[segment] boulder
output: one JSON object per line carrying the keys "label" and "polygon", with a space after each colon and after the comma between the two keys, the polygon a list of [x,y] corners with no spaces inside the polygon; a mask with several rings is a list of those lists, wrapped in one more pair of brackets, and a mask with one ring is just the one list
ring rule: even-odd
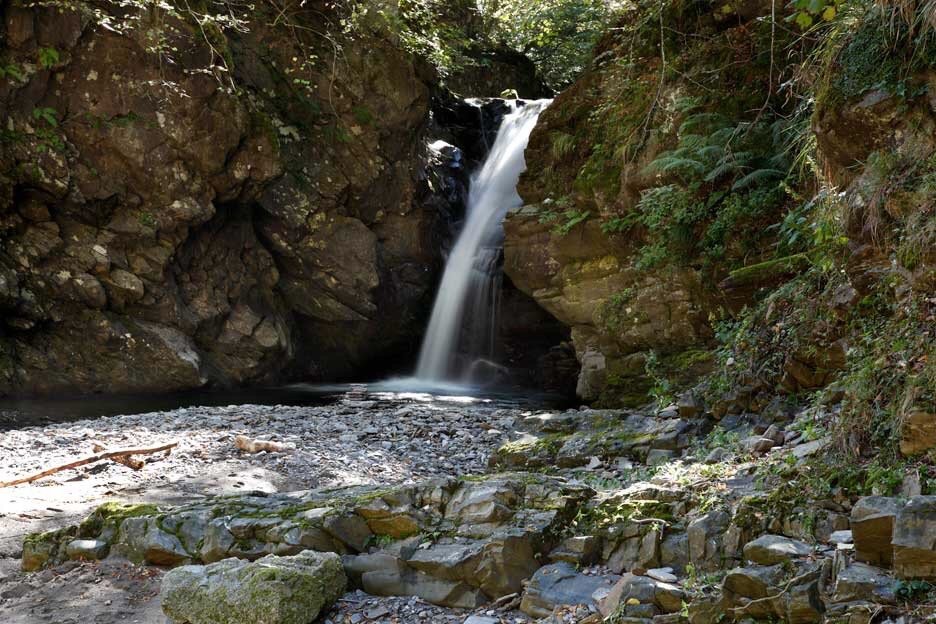
{"label": "boulder", "polygon": [[677,402],[678,415],[681,419],[689,419],[697,417],[701,415],[704,409],[704,402],[694,393],[689,392],[681,394]]}
{"label": "boulder", "polygon": [[520,528],[503,528],[486,539],[474,576],[468,581],[474,586],[478,586],[490,599],[496,599],[508,594],[521,591],[524,582],[531,577],[540,566],[534,542],[540,535]]}
{"label": "boulder", "polygon": [[576,388],[577,396],[586,401],[593,401],[598,399],[605,384],[607,375],[607,360],[604,354],[592,347],[588,347],[581,356],[581,366]]}
{"label": "boulder", "polygon": [[508,481],[496,479],[489,479],[481,482],[468,482],[453,495],[446,508],[445,517],[456,522],[472,524],[482,524],[505,521],[513,515],[513,509],[518,501],[518,494],[513,484]]}
{"label": "boulder", "polygon": [[639,605],[650,606],[653,612],[649,616],[679,612],[686,597],[685,592],[676,585],[649,577],[630,574],[625,574],[614,586],[608,595],[599,605],[599,611],[606,617],[623,609],[625,615],[638,615],[630,612],[629,607],[635,607]]}
{"label": "boulder", "polygon": [[813,548],[805,543],[782,536],[764,535],[745,545],[743,549],[743,555],[745,559],[759,565],[771,565],[785,562],[797,557],[803,557],[813,553]]}
{"label": "boulder", "polygon": [[416,596],[430,603],[446,607],[472,609],[487,603],[486,598],[480,590],[461,581],[441,579],[403,566],[366,571],[361,576],[362,588],[368,593],[380,596]]}
{"label": "boulder", "polygon": [[113,548],[114,551],[136,562],[144,561],[151,564],[163,566],[173,566],[189,562],[192,557],[186,550],[177,536],[163,531],[154,517],[134,517],[125,519],[121,522]]}
{"label": "boulder", "polygon": [[761,455],[766,453],[777,444],[770,438],[759,436],[751,436],[741,441],[742,448],[748,453],[755,455]]}
{"label": "boulder", "polygon": [[668,529],[660,545],[660,565],[664,566],[671,567],[676,571],[681,573],[689,562],[688,541],[688,537],[686,533],[681,531],[669,531]]}
{"label": "boulder", "polygon": [[898,499],[888,497],[872,496],[859,499],[851,510],[851,523],[853,538],[855,545],[855,556],[857,560],[875,565],[890,567],[893,562],[893,550],[892,541],[894,530],[894,522],[901,505]]}
{"label": "boulder", "polygon": [[345,591],[346,579],[339,557],[334,554],[307,551],[291,557],[267,556],[253,563],[242,560],[228,559],[204,566],[188,565],[171,570],[163,578],[160,597],[163,611],[173,622],[191,624],[238,624],[252,622],[267,624],[306,624],[313,620]]}
{"label": "boulder", "polygon": [[483,546],[481,542],[471,542],[467,543],[454,543],[448,544],[438,543],[424,549],[418,549],[406,561],[407,565],[415,569],[430,575],[449,580],[461,580],[473,576],[478,566]]}
{"label": "boulder", "polygon": [[908,456],[918,455],[936,447],[936,412],[921,408],[910,409],[901,421],[900,428],[900,450],[903,455]]}
{"label": "boulder", "polygon": [[552,551],[549,554],[550,559],[554,562],[564,561],[573,565],[591,565],[598,559],[601,549],[600,539],[595,536],[575,536],[566,538]]}
{"label": "boulder", "polygon": [[911,498],[899,509],[893,527],[893,564],[896,575],[903,579],[913,579],[936,580],[936,496],[916,496]]}
{"label": "boulder", "polygon": [[770,595],[769,589],[781,582],[785,574],[782,566],[778,564],[771,566],[752,566],[736,568],[728,572],[722,586],[725,593],[752,599],[764,598]]}
{"label": "boulder", "polygon": [[750,566],[731,570],[725,578],[722,586],[725,608],[731,610],[735,618],[776,619],[799,624],[810,624],[822,621],[825,607],[821,597],[821,582],[827,572],[827,565],[817,562],[801,562],[797,563],[782,563],[769,566]]}
{"label": "boulder", "polygon": [[625,536],[609,556],[606,565],[614,572],[618,573],[639,568],[655,567],[659,565],[661,530],[650,524],[629,523],[620,527],[621,533]]}
{"label": "boulder", "polygon": [[877,603],[888,604],[896,604],[896,581],[881,569],[865,564],[856,562],[842,569],[836,576],[832,601],[837,602],[849,602],[870,599]]}
{"label": "boulder", "polygon": [[719,568],[724,534],[727,529],[731,519],[725,511],[716,510],[705,514],[696,518],[689,523],[687,530],[689,561],[699,569],[711,571]]}
{"label": "boulder", "polygon": [[580,574],[573,566],[563,562],[543,566],[532,576],[521,599],[520,610],[534,618],[548,617],[556,607],[568,605],[583,605],[597,607],[598,603],[611,588],[613,580],[605,577]]}
{"label": "boulder", "polygon": [[673,573],[673,569],[669,567],[657,568],[647,570],[645,575],[655,580],[666,583],[676,583],[678,580],[677,576]]}
{"label": "boulder", "polygon": [[105,541],[94,539],[80,539],[69,542],[66,546],[66,554],[69,559],[78,560],[100,560],[107,556],[109,549],[109,544]]}
{"label": "boulder", "polygon": [[652,467],[662,465],[672,460],[677,456],[677,452],[672,450],[656,449],[652,449],[647,453],[646,464]]}

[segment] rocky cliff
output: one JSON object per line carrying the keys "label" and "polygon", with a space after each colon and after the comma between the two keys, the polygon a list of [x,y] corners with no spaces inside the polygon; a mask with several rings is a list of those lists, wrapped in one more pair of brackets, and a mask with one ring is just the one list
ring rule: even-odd
{"label": "rocky cliff", "polygon": [[[382,16],[365,16],[349,26],[350,15],[325,2],[249,7],[210,5],[147,6],[103,1],[74,5],[7,3],[3,10],[0,163],[0,393],[109,392],[185,389],[211,384],[255,383],[291,376],[329,379],[404,366],[427,316],[448,221],[457,216],[459,176],[447,154],[429,150],[431,101],[445,98],[432,66],[406,50]],[[508,83],[490,80],[477,88],[504,89]],[[465,89],[477,84],[468,76],[455,77]]]}
{"label": "rocky cliff", "polygon": [[[821,30],[807,41],[771,24],[769,3],[748,2],[724,5],[666,3],[660,8],[642,5],[627,13],[597,46],[591,66],[543,115],[527,151],[528,169],[519,188],[528,205],[507,218],[506,268],[513,281],[570,329],[582,367],[577,390],[583,398],[611,404],[639,404],[651,397],[670,402],[676,389],[710,372],[702,392],[724,409],[761,409],[767,395],[816,390],[836,380],[855,379],[878,357],[891,357],[883,346],[889,331],[905,348],[897,359],[912,363],[909,377],[871,383],[875,387],[932,384],[933,259],[932,159],[932,33],[916,31],[891,3],[854,3],[839,18],[839,31]],[[874,397],[866,392],[855,405]]]}

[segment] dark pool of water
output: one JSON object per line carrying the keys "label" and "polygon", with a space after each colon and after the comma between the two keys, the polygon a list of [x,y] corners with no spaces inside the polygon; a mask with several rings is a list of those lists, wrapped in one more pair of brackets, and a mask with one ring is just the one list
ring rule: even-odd
{"label": "dark pool of water", "polygon": [[171,410],[194,406],[265,405],[317,406],[333,403],[346,397],[392,403],[425,402],[447,403],[453,406],[482,404],[504,407],[549,408],[566,407],[569,402],[560,397],[516,388],[487,388],[447,384],[433,385],[410,383],[405,378],[366,384],[294,384],[276,387],[223,390],[216,389],[186,392],[137,395],[95,395],[71,397],[15,399],[0,399],[0,431],[27,426],[119,415],[127,415]]}
{"label": "dark pool of water", "polygon": [[222,406],[242,404],[275,405],[321,405],[336,401],[343,392],[337,392],[334,387],[320,387],[302,384],[281,387],[198,391],[136,395],[91,395],[59,398],[0,399],[0,430],[52,422],[62,422],[107,416],[137,414],[198,406]]}

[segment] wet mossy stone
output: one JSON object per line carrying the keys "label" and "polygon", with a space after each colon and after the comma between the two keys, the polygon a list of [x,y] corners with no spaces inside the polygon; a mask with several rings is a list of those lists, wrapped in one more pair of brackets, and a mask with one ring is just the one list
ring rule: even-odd
{"label": "wet mossy stone", "polygon": [[340,558],[337,554],[306,551],[294,556],[282,557],[270,555],[251,563],[240,559],[227,559],[204,566],[191,565],[175,568],[164,576],[161,588],[162,611],[176,624],[309,624],[345,592],[347,582]]}

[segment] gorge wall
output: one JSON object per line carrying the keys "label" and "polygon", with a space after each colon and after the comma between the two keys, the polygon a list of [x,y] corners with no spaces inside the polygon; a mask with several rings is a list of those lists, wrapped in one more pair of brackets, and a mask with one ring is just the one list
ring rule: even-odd
{"label": "gorge wall", "polygon": [[[704,379],[698,390],[720,410],[759,410],[776,391],[790,395],[835,385],[861,413],[896,413],[898,398],[868,409],[877,387],[914,401],[932,401],[933,359],[934,223],[932,179],[934,168],[933,34],[905,27],[892,3],[850,3],[838,29],[799,39],[794,31],[771,27],[771,3],[744,2],[727,5],[664,3],[660,9],[645,2],[627,12],[598,44],[590,67],[544,114],[530,140],[520,191],[527,205],[506,218],[506,271],[518,286],[569,327],[582,369],[577,388],[581,398],[607,405],[639,405],[654,397],[666,405],[680,389]],[[869,372],[885,362],[905,362],[892,377]]]}
{"label": "gorge wall", "polygon": [[[402,48],[398,35],[377,16],[365,16],[351,33],[340,26],[346,17],[329,3],[308,3],[278,13],[272,5],[212,15],[215,8],[144,8],[107,2],[41,7],[14,2],[3,7],[0,166],[0,393],[115,392],[189,389],[205,385],[261,383],[287,378],[332,379],[405,367],[424,327],[450,222],[457,214],[464,174],[452,169],[451,155],[426,148],[444,129],[431,122],[431,108],[449,100],[432,65]],[[462,89],[484,89],[471,95],[496,95],[532,68],[514,59],[498,80],[475,81],[470,74],[451,78]],[[533,77],[526,76],[527,89],[542,89]]]}

